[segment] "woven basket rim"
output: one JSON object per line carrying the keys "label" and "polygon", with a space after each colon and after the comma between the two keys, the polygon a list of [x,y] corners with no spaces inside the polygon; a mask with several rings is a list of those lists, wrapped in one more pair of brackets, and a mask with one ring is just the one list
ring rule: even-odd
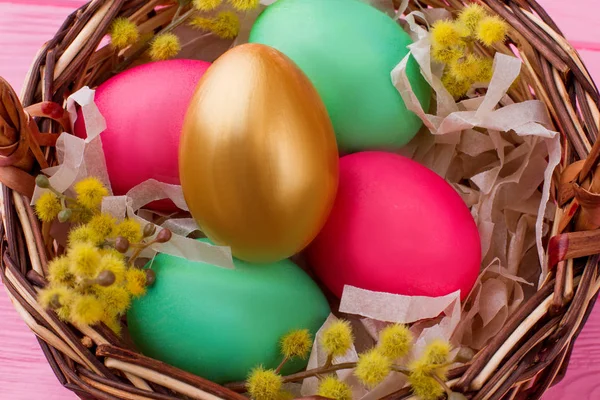
{"label": "woven basket rim", "polygon": [[[92,0],[69,15],[54,37],[40,49],[28,73],[21,97],[22,108],[17,105],[15,111],[21,119],[20,136],[14,146],[17,157],[0,153],[0,179],[2,183],[3,213],[0,272],[7,291],[20,315],[34,332],[49,363],[61,384],[83,398],[114,399],[177,399],[181,397],[242,400],[246,397],[227,388],[137,353],[105,326],[74,327],[59,320],[53,312],[45,310],[35,301],[35,288],[44,286],[49,252],[43,239],[45,235],[30,205],[33,177],[19,168],[25,154],[40,165],[53,161],[53,151],[41,152],[56,139],[61,119],[34,118],[40,104],[63,103],[66,95],[85,85],[94,86],[110,75],[109,61],[115,49],[98,47],[113,19],[121,15],[156,30],[170,21],[174,13],[167,8],[157,13],[154,8],[167,0]],[[580,57],[551,18],[535,0],[478,0],[490,11],[505,19],[512,27],[507,45],[496,50],[506,52],[516,50],[523,61],[524,98],[533,94],[545,103],[562,139],[563,160],[557,171],[566,171],[568,166],[577,165],[571,179],[555,186],[558,210],[548,247],[548,258],[553,269],[546,283],[512,315],[502,329],[470,363],[449,372],[452,387],[474,399],[538,399],[552,385],[564,376],[575,340],[589,317],[600,288],[599,270],[600,231],[570,232],[562,217],[578,207],[573,187],[587,178],[597,166],[600,155],[600,144],[597,140],[600,119],[598,90]],[[414,10],[421,6],[443,7],[455,12],[475,0],[409,0],[409,9]],[[411,397],[410,389],[405,388],[383,398],[391,400]],[[27,139],[34,138],[40,146],[36,148]],[[403,0],[393,0],[397,8]],[[53,134],[39,136],[39,132]]]}

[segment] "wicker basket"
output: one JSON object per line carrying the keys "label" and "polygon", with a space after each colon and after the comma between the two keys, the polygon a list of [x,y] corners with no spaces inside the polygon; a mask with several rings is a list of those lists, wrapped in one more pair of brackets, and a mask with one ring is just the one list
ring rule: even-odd
{"label": "wicker basket", "polygon": [[[14,140],[10,143],[0,143],[0,179],[3,183],[3,223],[0,227],[2,260],[0,274],[18,312],[37,336],[42,349],[61,384],[83,398],[114,399],[246,399],[242,395],[201,378],[136,353],[104,326],[77,329],[59,320],[53,312],[45,310],[36,302],[35,288],[44,286],[48,258],[56,254],[44,244],[42,230],[29,203],[34,183],[33,175],[25,172],[35,160],[35,168],[52,164],[54,157],[51,147],[64,122],[62,106],[67,95],[86,85],[93,87],[110,77],[115,55],[111,46],[98,47],[112,20],[123,15],[138,24],[142,33],[156,31],[174,19],[176,6],[155,8],[170,3],[164,0],[93,0],[70,15],[57,33],[39,52],[28,75],[21,98],[24,109],[3,80],[2,100],[6,110],[0,109],[0,116],[13,122],[2,127],[5,136]],[[544,285],[509,320],[498,335],[467,365],[450,372],[451,386],[472,399],[537,399],[564,375],[575,340],[588,317],[600,288],[597,254],[600,250],[600,229],[571,233],[571,219],[583,200],[575,195],[578,185],[595,170],[600,153],[600,146],[596,140],[599,128],[598,91],[576,51],[567,43],[558,27],[534,0],[482,0],[489,11],[498,14],[512,26],[507,42],[497,50],[510,54],[517,51],[524,64],[520,86],[510,93],[518,100],[537,98],[546,104],[562,136],[563,161],[556,172],[553,194],[559,206],[548,245],[551,274]],[[422,6],[444,7],[455,13],[470,2],[465,0],[410,0],[408,9],[415,10]],[[411,396],[410,389],[402,389],[385,399],[403,399]],[[137,56],[144,54],[145,46],[130,50]],[[587,199],[592,210],[594,198]]]}

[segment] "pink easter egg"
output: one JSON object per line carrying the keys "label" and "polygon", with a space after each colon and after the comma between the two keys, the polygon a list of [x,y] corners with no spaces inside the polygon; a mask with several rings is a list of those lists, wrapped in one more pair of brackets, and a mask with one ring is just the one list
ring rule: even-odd
{"label": "pink easter egg", "polygon": [[340,159],[340,176],[338,194],[331,214],[323,229],[307,250],[307,260],[319,278],[337,297],[341,296],[345,284],[374,291],[406,295],[442,296],[460,289],[463,300],[474,286],[480,269],[481,255],[480,239],[476,225],[465,203],[448,183],[432,171],[412,160],[395,154],[374,151],[351,154]]}
{"label": "pink easter egg", "polygon": [[[175,59],[140,65],[125,71],[111,78],[97,87],[95,95],[95,102],[106,120],[107,128],[101,135],[109,177],[114,195],[124,195],[133,187],[151,178],[170,184],[179,184],[178,149],[184,117],[198,82],[211,63],[195,60]],[[76,136],[86,137],[83,119],[80,112],[75,125]],[[175,210],[175,206],[170,202],[163,201],[152,204],[157,208],[167,211]]]}

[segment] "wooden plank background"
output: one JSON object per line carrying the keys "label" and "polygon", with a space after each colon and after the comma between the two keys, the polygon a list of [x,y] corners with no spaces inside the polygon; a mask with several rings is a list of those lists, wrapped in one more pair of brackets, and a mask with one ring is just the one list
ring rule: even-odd
{"label": "wooden plank background", "polygon": [[[60,386],[47,363],[33,335],[15,312],[4,291],[0,289],[0,399],[7,400],[66,400],[75,399],[74,395]],[[0,0],[0,75],[6,78],[19,93],[22,81],[38,48],[53,35],[66,15],[84,2],[81,0]],[[566,379],[545,395],[544,400],[600,400],[600,307],[597,307],[576,344]],[[600,6],[598,0],[539,0],[579,51],[594,77],[600,82],[600,25],[598,21]]]}

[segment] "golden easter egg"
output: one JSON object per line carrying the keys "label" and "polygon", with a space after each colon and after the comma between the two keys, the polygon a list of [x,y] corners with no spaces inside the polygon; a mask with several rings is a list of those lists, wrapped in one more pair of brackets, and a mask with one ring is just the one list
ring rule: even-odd
{"label": "golden easter egg", "polygon": [[259,44],[246,44],[231,49],[214,62],[199,82],[186,115],[179,149],[179,165],[182,188],[191,213],[207,236],[217,244],[230,246],[235,257],[252,262],[272,262],[292,256],[308,245],[323,227],[332,207],[338,185],[338,152],[333,128],[323,102],[307,77],[288,57],[273,48]]}

